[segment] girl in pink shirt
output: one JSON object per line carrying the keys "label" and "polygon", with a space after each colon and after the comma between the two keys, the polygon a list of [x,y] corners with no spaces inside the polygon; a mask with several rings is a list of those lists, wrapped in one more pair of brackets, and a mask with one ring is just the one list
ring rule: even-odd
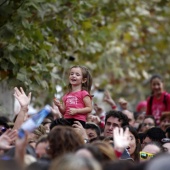
{"label": "girl in pink shirt", "polygon": [[149,115],[153,115],[155,119],[157,124],[159,125],[160,121],[160,118],[162,114],[162,112],[166,111],[170,111],[170,94],[164,91],[164,87],[162,77],[159,75],[153,75],[150,80],[151,90],[152,90],[152,94],[147,100],[147,109],[146,114]]}
{"label": "girl in pink shirt", "polygon": [[56,105],[57,105],[64,118],[68,124],[69,125],[73,125],[74,123],[74,121],[79,121],[83,126],[84,127],[85,126],[87,114],[91,112],[92,110],[92,102],[90,92],[92,84],[92,79],[91,75],[89,71],[86,67],[82,66],[72,66],[69,73],[69,92],[63,96],[62,101],[64,102],[60,103],[61,102],[57,99],[54,99],[55,106]]}

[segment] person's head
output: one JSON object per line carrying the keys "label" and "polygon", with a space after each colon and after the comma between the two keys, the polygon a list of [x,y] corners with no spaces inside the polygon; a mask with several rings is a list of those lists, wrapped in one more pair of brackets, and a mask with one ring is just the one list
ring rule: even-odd
{"label": "person's head", "polygon": [[129,111],[130,110],[122,110],[122,113],[126,115],[127,116],[129,121],[129,125],[134,126],[135,122],[134,113]]}
{"label": "person's head", "polygon": [[160,126],[163,131],[166,131],[167,128],[170,127],[170,112],[163,112],[160,119]]}
{"label": "person's head", "polygon": [[88,69],[84,66],[81,66],[77,65],[79,66],[74,66],[70,68],[69,77],[69,89],[71,92],[72,86],[77,85],[81,85],[81,89],[84,90],[88,91],[90,94],[92,83],[92,77]]}
{"label": "person's head", "polygon": [[157,74],[153,75],[150,79],[150,83],[151,89],[152,94],[156,96],[160,96],[164,89],[163,80],[164,79],[160,76],[162,75]]}
{"label": "person's head", "polygon": [[85,126],[86,132],[88,136],[89,139],[91,140],[99,137],[101,133],[100,127],[94,123],[90,122],[87,122]]}
{"label": "person's head", "polygon": [[35,148],[36,143],[39,138],[44,135],[46,135],[46,128],[42,125],[41,125],[31,133],[28,134],[28,141],[30,145],[34,148]]}
{"label": "person's head", "polygon": [[50,131],[50,126],[53,121],[53,117],[49,116],[48,116],[43,120],[42,124],[45,128],[46,129],[46,133],[49,133]]}
{"label": "person's head", "polygon": [[145,132],[149,129],[156,126],[156,122],[154,117],[152,115],[149,115],[145,116],[145,117],[142,124],[143,125],[142,129],[144,133]]}
{"label": "person's head", "polygon": [[137,113],[139,114],[145,112],[146,112],[147,105],[147,101],[143,100],[145,101],[141,101],[137,104],[136,109]]}
{"label": "person's head", "polygon": [[93,143],[88,144],[84,145],[80,146],[82,147],[77,148],[75,153],[76,155],[85,157],[92,158],[96,159],[98,162],[102,163],[106,161],[109,161],[117,159],[114,153],[112,145],[111,146],[108,142],[100,141],[96,141]]}
{"label": "person's head", "polygon": [[57,126],[53,128],[48,135],[49,147],[47,151],[49,155],[52,158],[58,157],[66,153],[68,153],[72,152],[78,147],[84,144],[84,141],[82,137],[76,132],[74,128],[67,126]]}
{"label": "person's head", "polygon": [[166,153],[162,153],[156,156],[151,160],[148,162],[146,167],[145,170],[169,170],[170,168],[170,154]]}
{"label": "person's head", "polygon": [[155,141],[161,143],[162,143],[162,139],[166,137],[164,131],[159,127],[154,127],[150,128],[150,129],[146,131],[142,146],[144,147],[145,145],[153,141]]}
{"label": "person's head", "polygon": [[154,156],[159,153],[164,152],[164,148],[162,146],[159,142],[153,141],[155,142],[151,142],[144,146],[144,147],[140,153],[140,162],[143,162],[149,160]]}
{"label": "person's head", "polygon": [[112,111],[108,111],[106,114],[105,123],[104,132],[104,136],[107,137],[111,136],[112,138],[113,134],[113,129],[116,127],[122,127],[128,125],[129,125],[129,121],[127,116],[120,111],[114,110],[110,110]]}
{"label": "person's head", "polygon": [[170,153],[170,138],[163,138],[162,140],[163,144],[162,145],[164,149],[164,151]]}
{"label": "person's head", "polygon": [[123,161],[117,160],[119,161],[111,161],[104,163],[103,168],[103,170],[132,170],[132,169],[134,165],[134,163],[130,161]]}
{"label": "person's head", "polygon": [[36,143],[35,150],[37,157],[38,158],[45,157],[47,155],[47,151],[46,148],[48,147],[49,143],[48,142],[47,135],[43,135],[45,136],[40,137],[38,141]]}
{"label": "person's head", "polygon": [[135,161],[139,161],[139,152],[141,149],[140,141],[138,135],[138,134],[135,128],[131,126],[126,126],[122,127],[124,128],[124,130],[128,127],[129,129],[129,137],[128,135],[129,143],[129,147],[128,145],[127,149],[130,155],[134,160]]}
{"label": "person's head", "polygon": [[58,159],[53,160],[52,162],[49,170],[69,170],[67,169],[72,170],[101,170],[101,167],[99,163],[94,159],[90,158],[77,155],[69,154],[65,154],[67,155],[64,155]]}

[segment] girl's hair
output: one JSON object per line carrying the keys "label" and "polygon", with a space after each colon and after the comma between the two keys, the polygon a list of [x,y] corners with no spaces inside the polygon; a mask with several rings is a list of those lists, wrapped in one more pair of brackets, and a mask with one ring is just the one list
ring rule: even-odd
{"label": "girl's hair", "polygon": [[[87,79],[85,83],[82,83],[82,90],[85,90],[89,92],[89,94],[90,94],[92,83],[92,77],[88,69],[84,66],[77,65],[72,67],[71,66],[70,70],[73,68],[80,68],[82,72],[83,79],[87,78],[85,79]],[[69,83],[68,87],[71,92],[72,87],[71,89],[71,84]]]}
{"label": "girl's hair", "polygon": [[153,74],[155,75],[152,75],[150,79],[150,82],[151,84],[153,80],[157,78],[163,82],[163,80],[162,76],[158,74]]}

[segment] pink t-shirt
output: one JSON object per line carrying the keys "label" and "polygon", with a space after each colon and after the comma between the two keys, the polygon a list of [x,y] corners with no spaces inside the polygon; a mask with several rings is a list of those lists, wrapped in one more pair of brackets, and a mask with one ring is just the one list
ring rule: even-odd
{"label": "pink t-shirt", "polygon": [[[160,118],[162,114],[162,112],[169,111],[170,111],[170,94],[169,94],[165,92],[163,92],[160,97],[160,98],[153,97],[152,102],[152,106],[151,106],[150,105],[150,96],[147,100],[147,109],[146,114],[149,115],[153,115],[156,120],[156,122],[159,126],[160,120]],[[151,107],[151,112],[150,114],[150,107]],[[167,95],[166,96],[166,97],[163,96]],[[167,101],[164,101],[165,100]]]}
{"label": "pink t-shirt", "polygon": [[84,100],[83,102],[84,97],[88,96],[90,97],[89,93],[85,90],[80,91],[67,93],[68,94],[64,95],[62,99],[65,105],[65,109],[64,118],[69,119],[69,118],[71,119],[73,118],[79,120],[86,121],[87,114],[82,114],[70,115],[68,112],[69,109],[72,108],[79,108],[77,109],[83,108],[85,107]]}

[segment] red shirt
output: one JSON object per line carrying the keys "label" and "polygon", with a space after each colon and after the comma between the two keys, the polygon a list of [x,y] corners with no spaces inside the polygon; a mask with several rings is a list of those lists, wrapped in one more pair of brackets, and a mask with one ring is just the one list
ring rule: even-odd
{"label": "red shirt", "polygon": [[84,97],[88,96],[90,97],[89,93],[87,91],[83,90],[82,91],[72,92],[69,93],[65,95],[64,94],[63,101],[65,104],[65,109],[64,118],[68,119],[71,118],[69,119],[73,118],[79,120],[86,121],[87,114],[80,114],[70,115],[68,111],[69,111],[70,108],[79,108],[77,109],[83,108],[85,107],[84,100],[83,102]]}
{"label": "red shirt", "polygon": [[162,112],[169,111],[170,111],[170,94],[166,93],[168,92],[163,92],[159,98],[157,98],[154,96],[153,95],[152,102],[150,101],[151,97],[150,96],[147,100],[147,108],[146,115],[153,115],[156,120],[156,121],[159,126],[160,120],[160,118],[162,114]]}

